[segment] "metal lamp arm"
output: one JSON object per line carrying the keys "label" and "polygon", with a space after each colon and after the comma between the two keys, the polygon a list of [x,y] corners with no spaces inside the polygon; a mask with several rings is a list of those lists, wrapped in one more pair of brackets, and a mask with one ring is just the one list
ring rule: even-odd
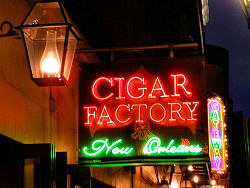
{"label": "metal lamp arm", "polygon": [[9,27],[8,31],[6,33],[2,34],[0,34],[0,38],[4,37],[17,36],[17,38],[20,38],[16,29],[11,23],[12,22],[7,21],[3,21],[0,26],[0,31],[3,32],[3,29],[5,25],[8,25]]}

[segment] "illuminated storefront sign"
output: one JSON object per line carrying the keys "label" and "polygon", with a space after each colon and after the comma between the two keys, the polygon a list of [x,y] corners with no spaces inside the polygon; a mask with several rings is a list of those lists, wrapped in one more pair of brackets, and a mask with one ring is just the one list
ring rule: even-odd
{"label": "illuminated storefront sign", "polygon": [[209,149],[211,164],[211,168],[212,172],[216,173],[221,174],[225,173],[227,168],[226,159],[228,155],[227,153],[226,146],[226,140],[227,142],[225,130],[226,126],[225,121],[225,107],[223,103],[219,97],[214,97],[216,98],[212,98],[208,99],[208,117],[209,137]]}
{"label": "illuminated storefront sign", "polygon": [[[197,74],[192,73],[193,69],[185,66],[182,71],[178,71],[174,68],[177,64],[172,67],[169,64],[168,69],[162,67],[162,63],[148,64],[142,64],[133,64],[104,66],[99,68],[94,67],[88,70],[84,75],[80,89],[80,116],[79,139],[79,161],[89,160],[93,160],[93,164],[97,160],[126,160],[143,158],[143,160],[158,157],[169,157],[165,160],[172,160],[176,157],[182,159],[184,155],[186,159],[198,157],[201,160],[208,160],[207,145],[208,147],[206,130],[207,124],[206,119],[201,118],[202,114],[206,114],[205,89],[204,91],[205,79],[199,65]],[[197,62],[193,67],[197,66],[202,62]]]}
{"label": "illuminated storefront sign", "polygon": [[175,140],[173,138],[166,146],[162,146],[161,144],[161,140],[157,137],[152,137],[147,141],[143,150],[144,153],[147,154],[159,154],[163,153],[168,154],[174,153],[172,154],[179,153],[185,154],[190,153],[200,153],[202,150],[199,145],[183,145],[185,144],[178,145],[174,145]]}
{"label": "illuminated storefront sign", "polygon": [[[143,149],[143,154],[148,155],[154,155],[169,154],[167,155],[176,154],[195,154],[199,153],[203,150],[202,149],[199,145],[195,145],[185,144],[183,143],[179,145],[175,145],[175,141],[173,138],[167,145],[163,146],[161,142],[160,138],[156,137],[151,137],[151,138],[147,140]],[[102,155],[112,156],[112,155],[116,156],[117,155],[128,156],[133,155],[134,152],[135,154],[135,148],[124,145],[122,139],[119,139],[112,142],[110,142],[108,138],[103,138],[105,139],[98,139],[94,141],[91,145],[91,147],[84,146],[82,150],[83,154],[89,157],[93,156]]]}
{"label": "illuminated storefront sign", "polygon": [[[91,149],[87,148],[89,147],[84,147],[82,151],[85,155],[90,156],[95,156],[100,154],[107,155],[126,155],[130,155],[132,151],[133,153],[134,148],[130,147],[129,147],[122,145],[122,139],[119,139],[111,143],[110,144],[108,138],[104,138],[106,139],[99,139],[94,141],[91,146]],[[92,151],[89,151],[90,150]]]}
{"label": "illuminated storefront sign", "polygon": [[[196,121],[198,102],[199,101],[188,101],[182,102],[177,99],[183,97],[181,95],[192,96],[192,92],[187,89],[188,82],[186,76],[183,74],[171,74],[172,83],[165,83],[165,85],[172,84],[173,92],[167,95],[165,87],[159,77],[154,78],[153,85],[146,79],[138,76],[134,76],[128,79],[126,85],[124,83],[126,78],[115,78],[99,77],[93,82],[92,89],[92,94],[95,99],[103,102],[113,100],[112,104],[106,104],[99,106],[84,106],[85,114],[86,116],[84,124],[90,126],[94,124],[101,126],[123,126],[132,122],[143,123],[148,119],[158,124],[168,124],[175,121]],[[115,86],[115,80],[118,93],[116,95],[111,91],[105,95],[100,94],[98,88],[106,84],[112,88]],[[156,99],[162,99],[160,103]],[[121,88],[124,84],[126,89]],[[136,101],[142,102],[140,104]],[[117,103],[117,105],[113,104]]]}

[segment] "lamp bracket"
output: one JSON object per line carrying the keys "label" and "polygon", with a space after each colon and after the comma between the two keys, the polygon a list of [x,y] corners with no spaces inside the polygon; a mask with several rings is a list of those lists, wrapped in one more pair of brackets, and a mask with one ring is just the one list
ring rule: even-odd
{"label": "lamp bracket", "polygon": [[8,31],[6,33],[2,34],[0,34],[0,38],[4,37],[17,36],[15,37],[19,39],[21,38],[16,29],[16,27],[13,27],[12,23],[8,21],[3,21],[0,26],[0,31],[3,32],[3,29],[5,25],[8,25],[9,27]]}

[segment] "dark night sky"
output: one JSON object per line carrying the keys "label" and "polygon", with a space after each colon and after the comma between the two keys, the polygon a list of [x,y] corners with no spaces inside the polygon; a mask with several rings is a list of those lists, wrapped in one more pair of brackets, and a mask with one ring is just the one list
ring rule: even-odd
{"label": "dark night sky", "polygon": [[229,51],[229,70],[230,98],[232,98],[234,102],[234,111],[242,111],[245,120],[250,116],[250,29],[248,30],[247,22],[242,11],[238,0],[209,0],[210,19],[208,24],[205,27],[205,31],[206,43],[219,46],[225,48]]}

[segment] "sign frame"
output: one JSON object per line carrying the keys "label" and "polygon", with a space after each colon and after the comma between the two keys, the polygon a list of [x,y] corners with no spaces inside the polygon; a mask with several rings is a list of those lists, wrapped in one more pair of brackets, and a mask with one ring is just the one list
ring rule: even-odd
{"label": "sign frame", "polygon": [[[97,166],[101,167],[110,166],[124,166],[147,165],[183,164],[202,164],[209,162],[208,149],[207,127],[206,96],[205,73],[205,61],[203,56],[197,56],[195,57],[182,57],[173,59],[159,58],[137,58],[129,60],[127,59],[118,63],[118,65],[110,64],[109,66],[99,65],[84,65],[83,70],[87,70],[83,72],[80,84],[80,97],[83,96],[88,100],[83,100],[80,98],[80,112],[79,135],[79,163],[85,166]],[[202,91],[202,97],[199,99],[202,106],[202,112],[200,115],[203,122],[199,122],[199,126],[196,131],[198,131],[201,137],[205,137],[203,140],[204,144],[202,149],[207,151],[197,155],[157,155],[147,156],[143,155],[120,157],[112,157],[108,156],[96,157],[83,156],[82,152],[85,146],[86,151],[90,151],[91,146],[97,139],[102,140],[97,143],[102,143],[106,142],[111,145],[117,141],[122,142],[119,136],[117,136],[115,141],[113,136],[111,140],[105,141],[106,137],[99,137],[95,140],[92,139],[92,143],[87,141],[92,137],[89,135],[83,134],[88,130],[88,126],[84,126],[84,118],[86,123],[86,115],[83,117],[84,109],[84,105],[92,104],[95,99],[100,105],[103,101],[97,100],[93,93],[87,93],[85,88],[93,88],[94,81],[101,77],[106,79],[106,83],[109,87],[113,86],[111,82],[111,78],[121,78],[121,74],[125,79],[131,78],[132,72],[123,75],[121,73],[127,72],[121,69],[129,66],[133,70],[137,70],[132,67],[137,67],[138,71],[142,65],[147,70],[151,70],[147,67],[158,66],[167,70],[169,66],[177,76],[178,69],[188,64],[193,67],[191,72],[195,74],[196,70],[200,75],[193,76],[200,79],[198,81],[200,88],[197,90]],[[177,146],[185,145],[184,138],[178,137],[176,141]],[[95,78],[90,82],[83,78],[89,78],[89,75],[94,74],[89,69],[94,70],[98,73],[92,77]],[[167,147],[174,138],[169,139],[171,140],[162,140],[163,145]],[[101,96],[106,99],[110,96],[111,92]],[[160,88],[159,83],[158,87],[150,85],[152,88],[159,89]],[[154,70],[150,73],[157,77],[156,73]],[[189,142],[191,146],[190,142],[197,143],[195,138]],[[117,66],[119,70],[115,71],[114,66]],[[117,97],[122,97],[116,91]],[[172,78],[172,82],[177,81]],[[184,99],[189,99],[186,95]],[[117,79],[117,86],[119,82]],[[164,95],[163,91],[160,92]],[[115,74],[109,74],[113,72]],[[169,93],[165,94],[169,96]],[[88,120],[87,123],[91,123]],[[164,82],[156,82],[160,83]],[[85,112],[86,114],[86,107]]]}

